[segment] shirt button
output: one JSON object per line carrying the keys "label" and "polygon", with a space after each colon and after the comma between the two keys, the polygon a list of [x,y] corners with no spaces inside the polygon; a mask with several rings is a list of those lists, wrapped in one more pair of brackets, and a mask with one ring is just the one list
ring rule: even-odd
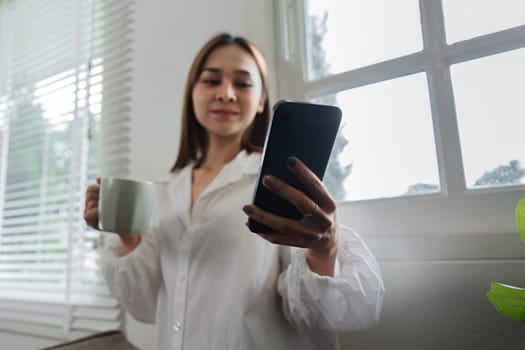
{"label": "shirt button", "polygon": [[175,332],[179,332],[181,328],[181,326],[180,322],[177,321],[174,325],[173,328]]}

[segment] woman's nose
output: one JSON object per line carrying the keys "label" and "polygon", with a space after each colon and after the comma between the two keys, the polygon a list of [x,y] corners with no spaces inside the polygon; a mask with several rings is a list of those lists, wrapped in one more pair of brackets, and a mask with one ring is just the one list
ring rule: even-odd
{"label": "woman's nose", "polygon": [[234,102],[237,100],[236,96],[235,91],[232,85],[228,83],[225,83],[220,86],[216,96],[216,100],[224,102]]}

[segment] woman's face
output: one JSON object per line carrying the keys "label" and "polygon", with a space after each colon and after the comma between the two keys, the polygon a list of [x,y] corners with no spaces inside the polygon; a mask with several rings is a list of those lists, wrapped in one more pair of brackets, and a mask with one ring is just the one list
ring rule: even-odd
{"label": "woman's face", "polygon": [[233,142],[240,142],[245,129],[251,124],[256,114],[263,112],[265,99],[263,92],[261,77],[256,62],[250,54],[234,44],[217,48],[211,52],[204,64],[199,77],[192,90],[193,107],[197,120],[206,130],[210,138],[215,137],[223,139],[229,139]]}

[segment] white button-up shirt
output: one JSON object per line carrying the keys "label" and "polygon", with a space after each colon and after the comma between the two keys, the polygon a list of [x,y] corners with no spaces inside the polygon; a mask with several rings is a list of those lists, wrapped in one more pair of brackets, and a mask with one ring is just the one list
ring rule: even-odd
{"label": "white button-up shirt", "polygon": [[191,209],[192,165],[174,172],[169,182],[157,185],[157,199],[154,217],[139,246],[130,254],[120,257],[114,252],[118,249],[119,239],[112,236],[113,245],[104,253],[103,270],[110,290],[128,312],[139,321],[156,323],[156,349],[178,349],[191,350],[214,349],[324,349],[338,349],[337,330],[359,330],[372,327],[378,323],[383,297],[384,287],[377,263],[360,237],[350,229],[341,226],[339,247],[335,277],[321,276],[311,271],[306,263],[305,250],[275,245],[250,232],[245,225],[247,219],[241,207],[251,201],[260,161],[260,154],[242,151],[236,158],[226,165],[202,193]]}

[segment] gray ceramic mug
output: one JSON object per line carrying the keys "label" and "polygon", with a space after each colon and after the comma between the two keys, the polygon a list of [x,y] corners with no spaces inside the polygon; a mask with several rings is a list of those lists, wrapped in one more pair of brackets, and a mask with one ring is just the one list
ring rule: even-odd
{"label": "gray ceramic mug", "polygon": [[98,208],[99,228],[103,231],[119,233],[144,233],[149,222],[154,199],[154,183],[150,182],[109,177],[101,178]]}

